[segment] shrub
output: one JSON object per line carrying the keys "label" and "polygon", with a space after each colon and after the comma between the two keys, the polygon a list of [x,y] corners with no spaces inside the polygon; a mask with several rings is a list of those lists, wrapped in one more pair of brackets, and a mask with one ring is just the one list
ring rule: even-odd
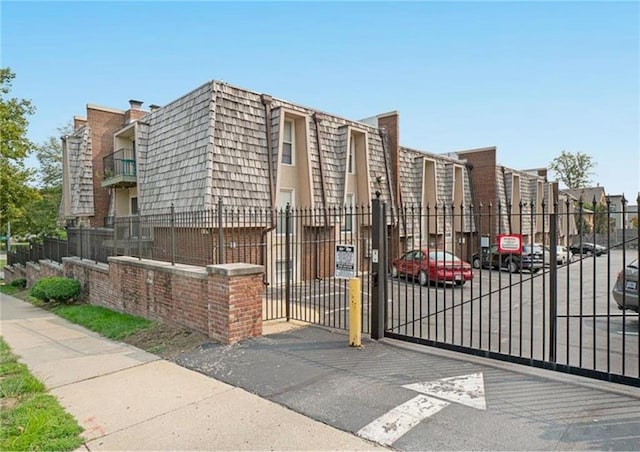
{"label": "shrub", "polygon": [[43,278],[39,280],[32,286],[30,293],[30,295],[36,298],[41,300],[46,301],[46,296],[45,291],[44,289],[47,283],[47,281],[51,279],[52,278]]}
{"label": "shrub", "polygon": [[45,301],[69,302],[77,298],[81,291],[81,284],[76,280],[71,278],[59,277],[41,278],[33,287],[31,290],[31,295],[36,298]]}
{"label": "shrub", "polygon": [[26,286],[27,282],[25,278],[19,278],[14,280],[9,284],[13,287],[24,289]]}

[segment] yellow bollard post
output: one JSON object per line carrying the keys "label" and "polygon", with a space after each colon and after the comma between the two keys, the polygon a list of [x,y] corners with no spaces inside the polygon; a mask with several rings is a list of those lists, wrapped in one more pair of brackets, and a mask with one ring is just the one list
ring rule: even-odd
{"label": "yellow bollard post", "polygon": [[361,303],[361,281],[357,278],[351,278],[349,282],[349,296],[350,300],[349,321],[349,345],[352,347],[361,347],[361,337],[362,323],[361,314],[362,310]]}

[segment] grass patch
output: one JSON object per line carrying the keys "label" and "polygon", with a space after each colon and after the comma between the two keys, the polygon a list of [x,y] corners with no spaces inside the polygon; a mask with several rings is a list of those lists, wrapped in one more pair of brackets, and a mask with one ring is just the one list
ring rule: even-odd
{"label": "grass patch", "polygon": [[36,451],[45,450],[68,451],[77,449],[84,442],[81,436],[82,429],[71,415],[63,410],[56,398],[46,393],[44,385],[31,375],[27,367],[18,361],[4,340],[0,338],[0,403],[3,407],[0,411],[0,451]]}
{"label": "grass patch", "polygon": [[7,295],[14,295],[18,292],[22,291],[24,289],[6,284],[2,284],[1,286],[0,284],[0,292]]}
{"label": "grass patch", "polygon": [[138,331],[147,329],[153,326],[154,322],[143,318],[117,312],[99,306],[89,305],[60,305],[51,309],[55,314],[71,322],[82,326],[111,339],[119,340]]}

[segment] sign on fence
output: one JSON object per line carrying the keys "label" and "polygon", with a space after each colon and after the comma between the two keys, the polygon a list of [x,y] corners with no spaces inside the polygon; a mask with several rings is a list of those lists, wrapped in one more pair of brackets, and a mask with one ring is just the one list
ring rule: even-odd
{"label": "sign on fence", "polygon": [[335,277],[339,279],[350,279],[356,277],[356,264],[355,245],[347,245],[337,244],[335,252]]}
{"label": "sign on fence", "polygon": [[498,242],[498,253],[522,253],[522,236],[519,234],[500,234],[497,236]]}

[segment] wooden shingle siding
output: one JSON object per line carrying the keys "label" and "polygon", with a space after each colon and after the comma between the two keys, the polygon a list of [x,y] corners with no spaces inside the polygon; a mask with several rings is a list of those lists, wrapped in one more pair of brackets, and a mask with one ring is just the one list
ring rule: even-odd
{"label": "wooden shingle siding", "polygon": [[67,154],[69,169],[70,191],[70,208],[69,212],[71,216],[94,216],[93,177],[92,152],[91,141],[91,129],[85,126],[74,132],[71,136],[67,137]]}
{"label": "wooden shingle siding", "polygon": [[[386,165],[391,163],[391,155],[385,155],[379,129],[365,124],[336,117],[274,98],[270,105],[270,117],[267,118],[261,94],[214,81],[203,85],[177,100],[147,115],[140,121],[137,142],[139,207],[146,214],[166,212],[173,203],[177,211],[210,208],[221,197],[225,205],[270,208],[272,200],[269,167],[274,185],[278,179],[280,132],[286,112],[306,118],[308,135],[297,139],[308,139],[307,147],[314,207],[342,207],[344,200],[347,141],[349,125],[367,133],[371,193],[381,191],[383,200],[390,202],[387,182],[378,183],[378,178],[388,178]],[[314,119],[315,113],[320,119],[319,124]]]}
{"label": "wooden shingle siding", "polygon": [[[529,235],[537,230],[542,231],[542,220],[538,214],[537,205],[537,185],[538,181],[544,181],[543,177],[534,175],[530,173],[500,166],[496,166],[496,181],[497,195],[496,204],[491,215],[498,215],[498,202],[501,207],[501,215],[495,222],[496,232],[506,233],[511,232],[509,225],[508,215],[513,207],[511,198],[513,175],[520,176],[520,200],[522,203],[521,214],[521,232],[526,235]],[[544,199],[546,204],[544,221],[545,227],[545,232],[548,232],[548,218],[546,214],[549,212],[548,203],[548,190],[545,189]],[[514,221],[520,221],[517,217]]]}
{"label": "wooden shingle siding", "polygon": [[[418,214],[421,210],[422,216],[436,217],[434,224],[438,234],[444,234],[452,231],[453,182],[453,169],[455,164],[463,167],[463,175],[464,201],[456,202],[453,208],[454,215],[458,217],[463,213],[462,232],[474,232],[474,221],[468,211],[472,203],[471,189],[469,176],[464,162],[447,156],[428,153],[407,148],[401,147],[399,157],[399,174],[403,203],[407,216],[405,234],[410,235],[417,235],[420,230],[420,219]],[[436,169],[436,204],[423,205],[424,177],[424,159],[434,160]],[[461,203],[465,207],[461,210]]]}
{"label": "wooden shingle siding", "polygon": [[[199,209],[208,206],[208,200],[204,200],[208,191],[206,186],[208,178],[207,152],[210,151],[210,122],[212,91],[212,84],[206,84],[166,106],[144,117],[143,121],[148,123],[148,137],[141,153],[142,171],[138,176],[139,184],[138,192],[140,209],[146,214],[166,212],[173,203],[177,210]],[[210,168],[214,173],[218,170],[215,160]]]}
{"label": "wooden shingle siding", "polygon": [[316,133],[316,122],[310,115],[309,120],[309,156],[311,168],[312,185],[314,204],[315,207],[325,207],[323,192],[324,190],[322,176],[323,172],[326,172],[326,169],[321,170],[320,166],[321,162],[320,152],[323,152],[323,158],[328,144],[323,136],[319,126]]}
{"label": "wooden shingle siding", "polygon": [[[265,110],[259,95],[218,82],[213,82],[216,100],[213,158],[213,173],[211,190],[215,197],[221,197],[225,205],[270,207],[271,191],[269,179],[269,169],[265,114]],[[277,161],[277,146],[273,146],[273,161]],[[273,132],[274,121],[272,121],[272,136]]]}

